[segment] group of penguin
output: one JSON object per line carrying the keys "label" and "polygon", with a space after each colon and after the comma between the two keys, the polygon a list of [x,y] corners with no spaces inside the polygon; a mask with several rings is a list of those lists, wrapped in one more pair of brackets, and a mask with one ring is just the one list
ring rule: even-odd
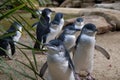
{"label": "group of penguin", "polygon": [[[42,77],[44,79],[43,77],[46,70],[48,67],[48,75],[47,80],[81,80],[80,75],[81,77],[81,71],[85,71],[87,73],[86,76],[86,80],[93,80],[95,79],[91,76],[92,70],[93,72],[94,55],[94,51],[95,49],[99,51],[108,59],[110,59],[110,56],[106,50],[96,44],[96,42],[95,37],[98,30],[94,24],[90,23],[85,24],[84,21],[84,19],[80,17],[76,19],[74,23],[66,26],[63,29],[64,23],[64,18],[63,14],[59,12],[55,14],[55,16],[53,20],[51,22],[51,17],[50,17],[53,11],[48,8],[46,8],[42,10],[41,15],[39,22],[38,22],[32,25],[36,25],[36,36],[38,41],[35,42],[34,48],[37,49],[43,49],[45,46],[47,49],[47,53],[46,51],[47,56],[47,60],[40,70],[40,77]],[[79,36],[76,36],[76,33],[79,32]],[[43,43],[43,46],[41,46],[39,42]],[[74,56],[71,56],[71,52],[72,54]]]}
{"label": "group of penguin", "polygon": [[[92,70],[93,72],[94,55],[94,51],[95,49],[99,51],[108,59],[110,59],[110,56],[106,50],[96,44],[95,35],[96,37],[97,30],[96,26],[94,24],[90,23],[85,24],[84,21],[84,19],[80,17],[76,19],[74,23],[66,26],[65,26],[63,30],[64,22],[64,15],[61,13],[60,12],[56,13],[54,18],[51,22],[51,15],[54,11],[48,8],[46,8],[41,11],[41,15],[38,22],[34,23],[33,26],[36,25],[36,37],[37,39],[34,45],[34,49],[40,49],[47,48],[47,53],[46,51],[47,56],[47,60],[40,70],[40,76],[43,79],[44,74],[48,67],[48,75],[47,80],[81,80],[81,71],[85,71],[87,73],[85,79],[88,80],[96,80],[91,76]],[[5,51],[3,49],[7,50],[9,47],[10,44],[12,55],[15,53],[15,44],[19,39],[21,35],[22,27],[22,25],[17,22],[14,22],[13,24],[8,30],[5,34],[13,32],[15,32],[16,33],[12,36],[7,37],[0,39],[0,56],[5,55]],[[79,32],[79,36],[76,36],[76,33]],[[11,57],[11,56],[9,57],[10,59]],[[72,53],[72,57],[71,55]]]}

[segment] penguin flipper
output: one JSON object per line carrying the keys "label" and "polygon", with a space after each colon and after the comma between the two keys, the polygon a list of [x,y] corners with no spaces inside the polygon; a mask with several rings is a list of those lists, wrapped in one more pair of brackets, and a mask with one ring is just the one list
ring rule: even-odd
{"label": "penguin flipper", "polygon": [[10,41],[9,43],[11,48],[11,52],[13,56],[15,52],[15,45],[13,41]]}
{"label": "penguin flipper", "polygon": [[40,70],[40,71],[39,75],[42,79],[48,66],[47,61],[43,64],[43,65],[41,69]]}
{"label": "penguin flipper", "polygon": [[72,60],[70,56],[70,52],[69,54],[68,50],[66,50],[66,54],[65,54],[69,62],[68,61],[69,68],[75,72],[75,67]]}
{"label": "penguin flipper", "polygon": [[110,56],[108,52],[103,48],[98,45],[95,45],[95,49],[99,51],[108,59],[110,59]]}
{"label": "penguin flipper", "polygon": [[70,51],[68,52],[72,52],[74,57],[75,51],[75,46],[74,46],[68,50]]}

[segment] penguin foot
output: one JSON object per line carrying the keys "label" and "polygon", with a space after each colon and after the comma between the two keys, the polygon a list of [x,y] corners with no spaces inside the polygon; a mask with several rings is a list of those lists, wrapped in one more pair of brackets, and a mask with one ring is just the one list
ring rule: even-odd
{"label": "penguin foot", "polygon": [[86,77],[86,80],[95,80],[95,78],[93,78],[89,73]]}
{"label": "penguin foot", "polygon": [[80,76],[78,75],[80,74],[75,73],[75,80],[81,80]]}

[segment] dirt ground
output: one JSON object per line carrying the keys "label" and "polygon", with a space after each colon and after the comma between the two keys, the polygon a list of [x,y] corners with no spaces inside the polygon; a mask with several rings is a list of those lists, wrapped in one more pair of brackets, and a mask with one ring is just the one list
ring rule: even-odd
{"label": "dirt ground", "polygon": [[[97,80],[120,80],[120,32],[109,32],[101,35],[97,35],[96,38],[96,43],[107,50],[109,53],[111,58],[109,59],[111,60],[107,60],[100,52],[96,51],[95,52],[95,56],[94,69],[92,74],[96,79]],[[21,38],[20,41],[21,42],[30,46],[32,46],[34,43],[28,36],[24,34]],[[40,69],[43,63],[46,59],[46,57],[47,56],[43,55],[36,54],[36,56],[38,64],[38,69]],[[14,59],[15,58],[23,62],[28,63],[28,62],[24,56],[20,53],[21,52],[17,50],[16,54],[14,55]],[[20,66],[17,65],[19,64],[16,64],[14,60],[9,60],[11,61],[6,60],[8,61],[5,61],[15,68],[19,70]],[[24,50],[24,51],[28,56],[31,60],[32,62],[33,60],[32,55],[30,50]],[[3,74],[0,74],[0,80],[8,80],[8,76]],[[21,65],[23,69],[31,75],[33,76],[32,72],[28,69]],[[16,78],[13,80],[29,80],[23,77],[17,77],[13,75]]]}

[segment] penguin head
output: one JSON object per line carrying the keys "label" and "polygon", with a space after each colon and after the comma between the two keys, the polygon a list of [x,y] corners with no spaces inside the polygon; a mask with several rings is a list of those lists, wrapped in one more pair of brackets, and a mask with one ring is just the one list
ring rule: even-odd
{"label": "penguin head", "polygon": [[56,13],[56,14],[53,21],[50,23],[54,24],[59,25],[59,24],[64,22],[63,15],[62,13]]}
{"label": "penguin head", "polygon": [[95,36],[98,30],[97,29],[95,25],[91,23],[87,23],[89,24],[85,24],[82,30],[81,34],[85,34],[91,36]]}
{"label": "penguin head", "polygon": [[73,35],[78,31],[79,31],[81,30],[74,27],[70,27],[72,26],[65,28],[64,33],[67,34]]}
{"label": "penguin head", "polygon": [[55,39],[53,40],[52,40],[45,44],[46,48],[47,46],[48,52],[50,55],[53,54],[57,54],[61,52],[65,52],[65,48],[63,42],[60,40]]}
{"label": "penguin head", "polygon": [[76,19],[75,24],[77,26],[83,26],[84,24],[84,19],[80,17]]}
{"label": "penguin head", "polygon": [[16,21],[14,21],[13,24],[12,24],[10,29],[16,30],[20,30],[21,32],[22,27],[26,24],[24,23],[20,23]]}
{"label": "penguin head", "polygon": [[51,17],[52,12],[55,12],[51,10],[52,9],[46,8],[42,10],[42,16],[44,17],[49,16],[47,17]]}

